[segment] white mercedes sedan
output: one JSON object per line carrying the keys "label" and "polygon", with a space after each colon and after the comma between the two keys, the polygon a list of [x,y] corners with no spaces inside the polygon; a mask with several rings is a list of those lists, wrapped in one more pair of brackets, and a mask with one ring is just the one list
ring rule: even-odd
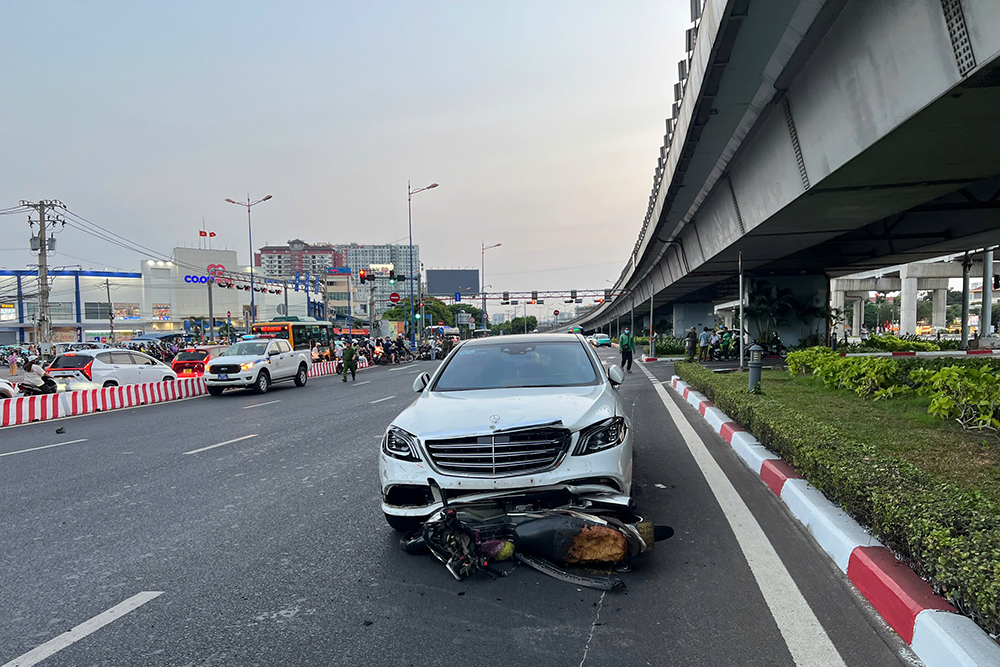
{"label": "white mercedes sedan", "polygon": [[403,531],[440,509],[442,492],[447,498],[548,488],[583,489],[627,501],[631,488],[632,466],[631,419],[615,387],[625,379],[621,369],[614,365],[605,370],[594,350],[581,336],[568,334],[533,334],[470,340],[458,345],[432,376],[422,372],[413,384],[420,397],[394,419],[382,438],[379,465],[383,512],[390,526]]}

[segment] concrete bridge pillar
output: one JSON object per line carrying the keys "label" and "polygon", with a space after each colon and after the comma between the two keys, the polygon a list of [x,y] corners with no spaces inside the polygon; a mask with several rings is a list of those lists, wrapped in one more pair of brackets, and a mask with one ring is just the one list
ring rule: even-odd
{"label": "concrete bridge pillar", "polygon": [[852,336],[860,336],[864,322],[864,312],[866,301],[864,298],[859,298],[854,303],[852,327]]}
{"label": "concrete bridge pillar", "polygon": [[710,303],[703,303],[673,304],[673,336],[683,337],[691,327],[695,327],[698,332],[702,331],[704,327],[714,328],[714,304]]}
{"label": "concrete bridge pillar", "polygon": [[724,326],[728,329],[732,329],[733,326],[734,314],[733,310],[724,310],[719,312],[722,316]]}
{"label": "concrete bridge pillar", "polygon": [[939,329],[943,329],[948,327],[946,312],[947,312],[947,289],[935,289],[932,294],[932,327],[935,334]]}
{"label": "concrete bridge pillar", "polygon": [[[831,309],[843,314],[845,306],[845,292],[842,290],[833,290],[831,293]],[[832,330],[833,335],[836,340],[842,340],[845,334],[845,331],[842,319],[838,319]]]}
{"label": "concrete bridge pillar", "polygon": [[904,265],[900,267],[901,291],[900,322],[900,327],[899,331],[900,335],[911,335],[916,333],[917,310],[917,278],[909,275],[910,271],[910,265]]}

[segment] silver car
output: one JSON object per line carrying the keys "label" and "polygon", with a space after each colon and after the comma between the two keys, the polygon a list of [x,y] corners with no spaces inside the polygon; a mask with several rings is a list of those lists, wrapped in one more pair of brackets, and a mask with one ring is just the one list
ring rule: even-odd
{"label": "silver car", "polygon": [[485,492],[526,490],[556,485],[578,486],[626,500],[631,491],[632,467],[631,419],[615,387],[625,379],[619,366],[604,369],[593,348],[578,334],[508,336],[467,341],[456,348],[434,374],[421,373],[413,384],[420,397],[393,420],[384,435],[378,464],[384,516],[392,528],[406,529],[441,507],[441,501],[432,494],[431,478],[448,497]]}
{"label": "silver car", "polygon": [[65,384],[69,389],[79,389],[91,387],[106,387],[176,380],[176,375],[171,368],[162,362],[138,351],[119,349],[106,349],[69,352],[57,356],[48,367],[48,373],[61,385]]}

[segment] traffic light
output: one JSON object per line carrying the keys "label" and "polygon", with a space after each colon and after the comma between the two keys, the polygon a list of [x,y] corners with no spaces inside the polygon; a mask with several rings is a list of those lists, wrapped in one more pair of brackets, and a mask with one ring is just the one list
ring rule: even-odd
{"label": "traffic light", "polygon": [[407,278],[408,277],[404,274],[401,274],[395,278],[400,282],[405,282]]}
{"label": "traffic light", "polygon": [[367,274],[366,270],[362,269],[359,272],[359,280],[360,284],[365,284],[367,276]]}
{"label": "traffic light", "polygon": [[396,277],[394,269],[390,269],[389,274],[389,280],[390,284],[395,284],[396,280]]}
{"label": "traffic light", "polygon": [[536,291],[532,291],[531,294],[532,304],[538,297],[538,292]]}
{"label": "traffic light", "polygon": [[502,303],[505,304],[509,303],[510,300],[509,291],[504,291],[502,294]]}
{"label": "traffic light", "polygon": [[610,298],[611,296],[611,289],[604,289],[604,299],[606,300]]}
{"label": "traffic light", "polygon": [[993,289],[996,290],[1000,290],[1000,274],[995,274],[993,277]]}

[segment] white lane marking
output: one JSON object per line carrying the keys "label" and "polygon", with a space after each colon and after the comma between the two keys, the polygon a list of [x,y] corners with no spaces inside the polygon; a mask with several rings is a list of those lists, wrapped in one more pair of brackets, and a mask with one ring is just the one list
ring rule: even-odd
{"label": "white lane marking", "polygon": [[352,386],[358,386],[370,383],[372,381],[363,381],[361,382],[354,382],[353,381]]}
{"label": "white lane marking", "polygon": [[282,402],[280,399],[256,404],[255,404],[242,407],[242,409],[249,409],[269,405]]}
{"label": "white lane marking", "polygon": [[50,448],[63,446],[87,441],[87,439],[78,439],[65,442],[31,448],[27,449],[4,453],[0,454],[1,457],[41,450]]}
{"label": "white lane marking", "polygon": [[258,433],[249,435],[234,439],[197,449],[185,452],[182,454],[186,455],[198,453],[209,450],[226,445],[253,438],[258,437]]}
{"label": "white lane marking", "polygon": [[389,400],[395,398],[395,396],[388,396],[383,398],[375,400],[370,402],[370,404],[374,404]]}
{"label": "white lane marking", "polygon": [[424,372],[420,369],[416,369],[418,370],[410,371],[410,374],[414,374]]}
{"label": "white lane marking", "polygon": [[740,545],[749,566],[796,665],[842,667],[844,662],[754,516],[697,433],[657,379],[641,363],[639,366],[653,385],[714,495]]}
{"label": "white lane marking", "polygon": [[26,653],[6,663],[1,667],[30,667],[91,634],[103,627],[161,595],[163,591],[143,591],[129,598],[109,609],[63,633]]}
{"label": "white lane marking", "polygon": [[395,368],[387,371],[387,373],[396,372],[404,369],[400,368]]}

